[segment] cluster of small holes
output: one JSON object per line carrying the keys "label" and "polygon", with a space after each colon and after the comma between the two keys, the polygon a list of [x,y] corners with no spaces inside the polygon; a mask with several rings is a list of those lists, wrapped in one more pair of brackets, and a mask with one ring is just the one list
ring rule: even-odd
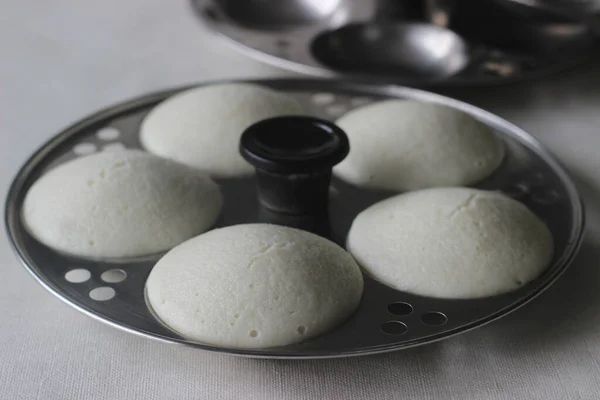
{"label": "cluster of small holes", "polygon": [[81,156],[84,155],[88,155],[93,153],[97,151],[97,147],[94,144],[90,143],[79,143],[73,147],[73,152],[77,155]]}
{"label": "cluster of small holes", "polygon": [[108,126],[100,129],[95,133],[98,139],[105,142],[110,142],[102,145],[102,151],[121,151],[126,149],[125,145],[119,142],[114,142],[121,136],[121,132],[117,128]]}
{"label": "cluster of small holes", "polygon": [[[403,322],[395,320],[390,320],[383,323],[380,327],[382,332],[388,335],[394,335],[396,336],[405,334],[408,330],[408,326]],[[440,326],[446,324],[448,319],[446,315],[437,311],[430,311],[422,314],[420,317],[422,323],[429,326]],[[387,305],[387,309],[388,313],[397,317],[404,317],[412,314],[414,310],[413,306],[411,304],[404,302],[395,302]]]}
{"label": "cluster of small holes", "polygon": [[[81,268],[76,268],[65,273],[64,277],[66,281],[76,284],[86,282],[91,279],[91,274],[89,270]],[[93,288],[89,293],[89,297],[93,300],[98,301],[106,301],[115,297],[116,292],[113,288],[106,286]],[[120,269],[113,269],[103,272],[101,275],[101,280],[107,283],[119,283],[126,279],[127,275],[126,272]],[[93,245],[93,241],[90,241],[90,245]]]}
{"label": "cluster of small holes", "polygon": [[[108,143],[101,146],[101,151],[120,151],[126,148],[121,142],[113,142],[121,136],[121,132],[117,128],[108,126],[100,129],[95,134],[98,140]],[[79,143],[74,146],[72,150],[76,155],[81,156],[92,154],[98,151],[98,147],[94,143],[85,142],[83,143]]]}
{"label": "cluster of small holes", "polygon": [[[398,321],[392,321],[394,320],[385,322],[381,325],[381,331],[388,335],[403,335],[408,331],[408,327],[405,323]],[[388,313],[395,316],[407,316],[413,312],[413,307],[409,303],[403,302],[396,302],[388,305],[387,308]]]}

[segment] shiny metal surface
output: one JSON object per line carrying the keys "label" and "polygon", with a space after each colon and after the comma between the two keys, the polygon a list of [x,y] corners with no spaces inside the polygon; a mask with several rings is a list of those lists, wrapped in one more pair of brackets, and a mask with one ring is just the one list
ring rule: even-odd
{"label": "shiny metal surface", "polygon": [[400,24],[352,24],[317,36],[312,44],[312,52],[319,61],[336,69],[349,71],[358,70],[380,75],[403,76],[409,79],[429,79],[434,80],[448,77],[457,73],[465,67],[471,58],[469,48],[462,38],[451,31],[431,24],[418,23]]}
{"label": "shiny metal surface", "polygon": [[331,0],[319,2],[311,0],[262,1],[238,2],[223,0],[190,0],[193,8],[201,20],[231,44],[249,55],[278,66],[314,76],[358,78],[408,85],[441,85],[508,82],[513,80],[530,78],[557,71],[583,61],[599,44],[585,24],[576,21],[557,18],[552,14],[538,12],[534,19],[496,2],[501,0],[464,1],[430,0],[419,2],[401,2],[390,0]]}
{"label": "shiny metal surface", "polygon": [[[14,180],[6,201],[5,220],[8,236],[20,261],[39,283],[67,304],[98,320],[123,330],[160,341],[242,356],[270,358],[322,358],[350,356],[394,351],[443,339],[477,327],[503,316],[534,298],[555,281],[565,270],[579,247],[583,230],[583,208],[575,187],[559,163],[528,134],[506,121],[485,111],[458,101],[426,92],[394,86],[382,86],[336,81],[304,80],[263,80],[254,82],[290,93],[311,107],[319,117],[333,119],[353,108],[377,100],[389,98],[411,99],[440,103],[469,113],[493,128],[506,144],[508,153],[505,162],[491,177],[475,186],[482,188],[502,191],[523,202],[544,220],[554,235],[556,252],[550,266],[540,277],[516,291],[488,298],[471,300],[448,300],[427,298],[393,290],[365,276],[365,294],[357,312],[344,324],[332,332],[304,343],[285,347],[256,350],[221,348],[185,340],[155,319],[144,298],[145,281],[158,255],[132,260],[87,260],[60,254],[40,244],[27,234],[20,219],[20,211],[26,191],[37,178],[50,168],[87,152],[102,151],[118,151],[118,147],[139,148],[138,128],[145,115],[153,106],[181,89],[148,95],[99,112],[64,130],[45,144],[27,161]],[[358,189],[335,180],[331,204],[332,228],[336,242],[344,243],[351,221],[359,211],[390,194]],[[220,226],[253,221],[256,209],[254,178],[220,181],[225,200]],[[114,133],[108,136],[106,127]]]}
{"label": "shiny metal surface", "polygon": [[246,27],[264,29],[283,30],[314,23],[327,18],[331,18],[334,13],[339,11],[344,0],[280,0],[276,1],[254,0],[237,1],[233,0],[216,0],[216,2],[227,16],[241,25]]}

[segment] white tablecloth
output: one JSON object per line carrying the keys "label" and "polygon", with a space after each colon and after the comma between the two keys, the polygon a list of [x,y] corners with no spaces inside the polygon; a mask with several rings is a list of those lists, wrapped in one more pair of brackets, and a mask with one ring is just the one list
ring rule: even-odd
{"label": "white tablecloth", "polygon": [[[526,128],[552,150],[573,173],[587,207],[588,228],[585,242],[574,265],[553,287],[529,305],[510,316],[481,329],[436,344],[387,355],[324,361],[278,361],[243,359],[166,345],[127,334],[99,323],[66,306],[39,286],[19,265],[9,249],[4,231],[0,235],[0,400],[35,399],[366,399],[600,399],[600,170],[600,61],[570,72],[538,81],[508,86],[454,90],[448,93],[498,113]],[[27,155],[61,128],[99,108],[153,90],[215,78],[290,75],[243,57],[213,37],[194,19],[186,0],[22,1],[0,0],[0,188],[4,193],[10,180]]]}

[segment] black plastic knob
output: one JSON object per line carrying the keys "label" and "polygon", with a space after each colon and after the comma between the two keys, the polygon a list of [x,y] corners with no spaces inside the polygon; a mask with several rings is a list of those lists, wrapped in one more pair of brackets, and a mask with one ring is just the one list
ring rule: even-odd
{"label": "black plastic knob", "polygon": [[324,234],[328,226],[328,198],[332,167],[344,159],[349,151],[349,142],[345,133],[333,123],[313,117],[285,116],[263,120],[254,124],[245,130],[240,141],[240,151],[243,157],[256,168],[256,174],[259,203],[261,207],[259,216],[263,221],[291,226]]}

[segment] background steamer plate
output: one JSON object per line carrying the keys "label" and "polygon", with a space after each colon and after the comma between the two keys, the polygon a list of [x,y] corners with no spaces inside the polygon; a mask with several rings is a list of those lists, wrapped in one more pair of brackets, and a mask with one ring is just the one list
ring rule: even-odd
{"label": "background steamer plate", "polygon": [[192,7],[201,22],[242,52],[262,61],[311,76],[357,78],[365,80],[414,86],[498,84],[535,78],[567,68],[583,61],[598,49],[599,41],[591,26],[567,13],[551,12],[504,0],[287,0],[274,1],[250,0],[240,2],[225,0],[191,0]]}
{"label": "background steamer plate", "polygon": [[[441,96],[408,88],[322,80],[259,80],[250,82],[280,90],[296,97],[314,110],[318,117],[333,119],[354,108],[382,99],[408,99],[438,103],[465,111],[491,127],[507,146],[507,157],[494,175],[474,186],[482,189],[499,190],[524,203],[547,224],[555,238],[555,253],[551,264],[541,276],[513,292],[488,298],[469,300],[451,300],[427,298],[394,290],[365,276],[365,292],[359,309],[345,324],[325,335],[303,343],[277,348],[246,350],[216,347],[186,340],[157,321],[145,301],[144,286],[149,273],[160,254],[137,259],[87,260],[57,253],[34,240],[24,229],[20,216],[24,197],[31,184],[49,169],[73,158],[100,151],[118,151],[124,148],[140,148],[138,128],[144,117],[156,104],[184,88],[148,95],[99,112],[77,123],[51,139],[28,160],[14,180],[6,202],[5,219],[9,238],[22,264],[47,289],[68,304],[96,319],[132,333],[170,343],[243,356],[270,358],[320,358],[370,354],[397,350],[432,342],[475,328],[509,313],[535,297],[555,281],[571,262],[580,244],[583,230],[583,208],[575,187],[559,163],[527,133],[495,115],[461,102]],[[359,189],[334,179],[330,203],[333,239],[343,244],[352,220],[362,209],[391,194]],[[254,178],[220,180],[225,201],[222,215],[217,227],[255,221],[257,208]]]}

